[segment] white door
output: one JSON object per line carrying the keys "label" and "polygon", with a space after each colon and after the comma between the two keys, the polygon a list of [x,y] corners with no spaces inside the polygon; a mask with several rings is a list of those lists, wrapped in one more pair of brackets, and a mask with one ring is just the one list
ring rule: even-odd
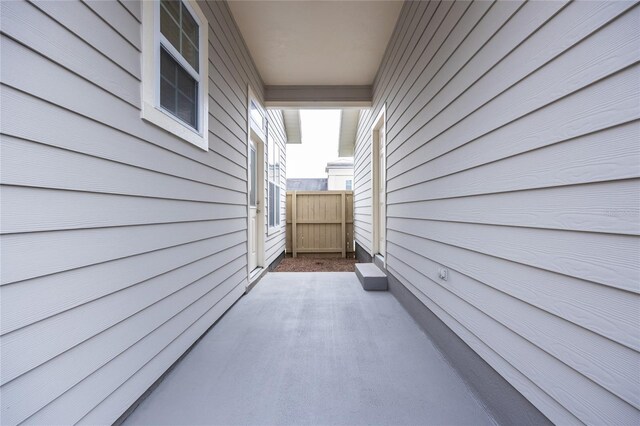
{"label": "white door", "polygon": [[385,131],[384,126],[378,131],[378,175],[377,179],[378,185],[378,192],[377,196],[378,204],[378,247],[379,253],[383,256],[385,255],[386,243],[386,179],[385,139]]}
{"label": "white door", "polygon": [[249,157],[249,236],[248,234],[249,242],[249,271],[256,269],[258,260],[258,214],[258,182],[257,177],[258,173],[257,152],[256,146],[253,141],[250,142]]}

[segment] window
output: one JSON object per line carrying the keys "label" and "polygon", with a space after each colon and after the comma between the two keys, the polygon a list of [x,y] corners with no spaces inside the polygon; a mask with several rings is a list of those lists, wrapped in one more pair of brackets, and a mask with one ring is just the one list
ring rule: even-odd
{"label": "window", "polygon": [[281,179],[280,147],[275,143],[274,138],[269,137],[268,156],[268,218],[269,228],[276,227],[280,227],[281,221],[280,185]]}
{"label": "window", "polygon": [[142,83],[143,89],[142,118],[153,123],[195,145],[203,149],[208,150],[208,28],[206,19],[196,2],[191,0],[161,0],[143,2],[143,68]]}
{"label": "window", "polygon": [[251,100],[250,107],[250,116],[252,120],[261,131],[264,131],[265,125],[265,118],[261,110],[258,106],[254,100]]}
{"label": "window", "polygon": [[346,190],[352,190],[352,180],[350,179],[348,180],[346,180],[345,187]]}
{"label": "window", "polygon": [[251,143],[250,148],[249,165],[250,177],[249,206],[257,206],[257,171],[258,169],[256,163],[257,158],[256,149]]}
{"label": "window", "polygon": [[160,104],[164,109],[183,121],[191,127],[197,130],[197,118],[198,104],[197,81],[186,72],[171,56],[164,48],[161,48],[161,62],[160,73],[161,79]]}

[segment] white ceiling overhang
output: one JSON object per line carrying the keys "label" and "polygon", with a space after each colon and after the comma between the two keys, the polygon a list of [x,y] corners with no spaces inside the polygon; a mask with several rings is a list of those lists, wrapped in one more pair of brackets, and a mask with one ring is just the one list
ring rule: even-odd
{"label": "white ceiling overhang", "polygon": [[312,0],[278,1],[267,0],[263,1],[230,1],[229,6],[255,63],[266,86],[370,86],[373,82],[402,6],[403,1],[320,1]]}
{"label": "white ceiling overhang", "polygon": [[287,139],[287,143],[292,144],[299,144],[302,142],[301,135],[301,126],[300,115],[299,110],[295,109],[284,109],[283,114],[284,123]]}
{"label": "white ceiling overhang", "polygon": [[339,157],[352,157],[354,153],[360,110],[354,109],[343,109],[341,112],[341,118],[338,153]]}
{"label": "white ceiling overhang", "polygon": [[329,1],[307,0],[285,1],[278,0],[246,1],[230,0],[228,4],[265,85],[265,107],[282,108],[288,143],[301,143],[301,132],[299,108],[331,108],[342,109],[339,145],[339,156],[352,156],[360,108],[371,107],[372,85],[404,1],[371,0]]}

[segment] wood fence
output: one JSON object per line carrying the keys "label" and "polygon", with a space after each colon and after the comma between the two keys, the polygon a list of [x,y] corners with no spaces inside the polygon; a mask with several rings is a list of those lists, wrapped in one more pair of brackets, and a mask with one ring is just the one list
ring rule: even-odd
{"label": "wood fence", "polygon": [[344,257],[354,252],[353,211],[353,191],[287,191],[286,214],[287,221],[286,238],[286,245],[287,253],[291,253],[296,258],[299,254],[325,256],[333,254]]}

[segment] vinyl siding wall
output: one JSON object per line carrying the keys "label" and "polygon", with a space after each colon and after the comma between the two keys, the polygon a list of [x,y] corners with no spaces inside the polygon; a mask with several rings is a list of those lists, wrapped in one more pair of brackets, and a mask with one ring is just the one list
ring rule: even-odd
{"label": "vinyl siding wall", "polygon": [[[281,167],[280,180],[280,226],[269,230],[268,223],[268,218],[265,218],[265,266],[269,266],[279,256],[285,251],[286,241],[286,147],[287,141],[283,114],[282,110],[268,110],[267,114],[269,123],[269,131],[268,138],[280,147],[280,163]],[[267,207],[268,193],[268,176],[266,176],[265,185],[265,207]]]}
{"label": "vinyl siding wall", "polygon": [[[133,1],[1,2],[2,213],[1,336],[1,423],[73,424],[71,423],[111,424],[206,330],[242,295],[247,284],[247,189],[246,173],[247,85],[261,98],[263,85],[225,2],[199,3],[209,23],[209,152],[205,152],[140,119],[141,4]],[[284,237],[270,239],[270,259],[284,244]],[[280,128],[282,122],[274,111],[272,115]]]}
{"label": "vinyl siding wall", "polygon": [[[640,420],[640,327],[639,269],[640,249],[640,123],[640,65],[640,7],[631,2],[406,2],[374,84],[374,107],[360,116],[355,158],[356,242],[371,251],[371,125],[386,103],[387,149],[387,265],[390,272],[496,370],[550,419],[559,424],[638,424]],[[441,266],[450,270],[447,282],[437,278]]]}

